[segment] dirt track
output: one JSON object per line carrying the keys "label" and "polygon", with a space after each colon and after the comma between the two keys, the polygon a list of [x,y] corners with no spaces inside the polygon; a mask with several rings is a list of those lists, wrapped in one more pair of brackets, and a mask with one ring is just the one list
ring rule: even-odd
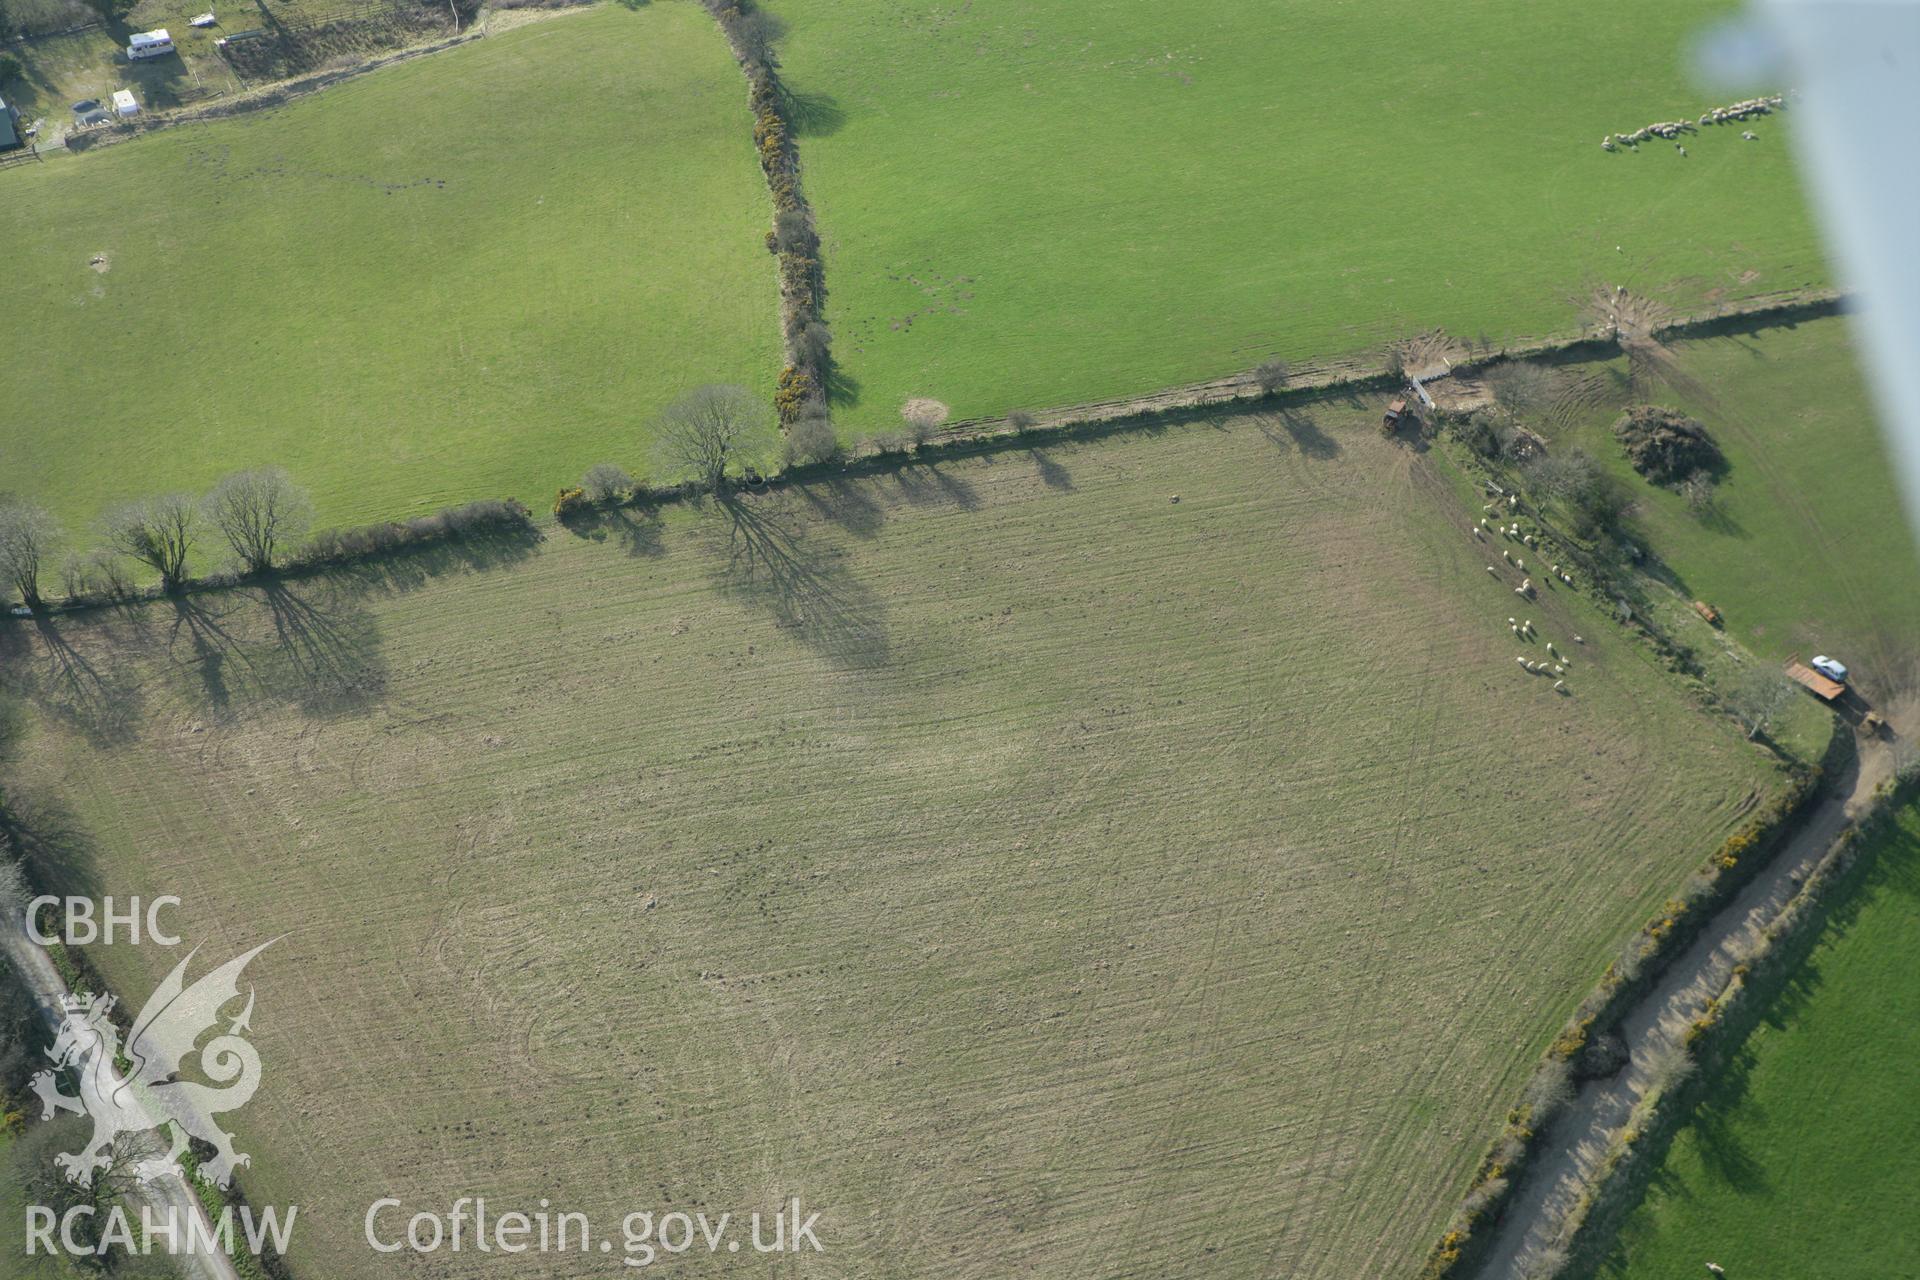
{"label": "dirt track", "polygon": [[[1858,760],[1759,877],[1709,923],[1704,933],[1624,1017],[1619,1029],[1631,1053],[1627,1064],[1612,1077],[1587,1082],[1548,1134],[1551,1144],[1532,1161],[1477,1273],[1481,1280],[1522,1280],[1530,1255],[1553,1244],[1585,1178],[1605,1155],[1611,1139],[1650,1087],[1655,1067],[1675,1046],[1707,1002],[1724,989],[1733,967],[1735,945],[1776,917],[1841,831],[1858,816],[1875,789],[1892,774],[1896,756],[1885,741],[1863,743]],[[1904,735],[1915,728],[1910,706],[1898,725]]]}
{"label": "dirt track", "polygon": [[[0,927],[0,949],[34,999],[38,1014],[52,1031],[61,1023],[60,1000],[70,992],[43,949],[26,936],[21,912],[8,910]],[[151,1209],[156,1219],[184,1222],[188,1215],[197,1216],[207,1239],[212,1237],[212,1227],[204,1206],[177,1170],[148,1182],[132,1184],[125,1192],[134,1212]],[[231,1260],[223,1254],[181,1253],[171,1258],[185,1280],[240,1280]]]}

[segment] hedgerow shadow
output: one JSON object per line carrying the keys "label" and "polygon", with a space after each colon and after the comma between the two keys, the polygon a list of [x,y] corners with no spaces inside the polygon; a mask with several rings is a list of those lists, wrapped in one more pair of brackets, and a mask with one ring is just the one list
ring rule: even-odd
{"label": "hedgerow shadow", "polygon": [[561,520],[562,526],[577,537],[596,542],[606,542],[610,537],[617,540],[630,556],[658,557],[665,554],[663,518],[656,509],[649,507],[618,507],[609,509],[599,508],[571,515]]}

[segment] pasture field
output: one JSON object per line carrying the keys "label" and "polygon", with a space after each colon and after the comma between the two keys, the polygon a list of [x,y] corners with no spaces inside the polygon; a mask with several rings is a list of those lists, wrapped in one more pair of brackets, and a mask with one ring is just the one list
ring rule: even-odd
{"label": "pasture field", "polygon": [[[1829,318],[1676,344],[1659,359],[1574,366],[1559,376],[1560,402],[1550,417],[1549,438],[1582,447],[1617,474],[1638,499],[1633,515],[1683,595],[1708,600],[1721,610],[1727,633],[1756,654],[1775,660],[1826,651],[1846,660],[1863,692],[1874,700],[1907,699],[1917,692],[1913,639],[1920,634],[1920,556],[1902,512],[1873,408],[1861,378],[1848,320]],[[1696,515],[1677,492],[1650,484],[1633,471],[1611,429],[1628,399],[1670,405],[1698,418],[1708,429],[1729,461],[1713,510]]]}
{"label": "pasture field", "polygon": [[1876,858],[1856,892],[1839,906],[1812,955],[1775,1000],[1731,1067],[1676,1138],[1641,1208],[1629,1221],[1600,1274],[1622,1280],[1693,1274],[1705,1259],[1722,1264],[1728,1276],[1803,1275],[1855,1280],[1911,1274],[1920,1235],[1911,1211],[1913,1187],[1920,1184],[1920,1109],[1911,1086],[1911,1065],[1920,1050],[1920,980],[1912,960],[1920,946],[1920,807],[1909,805],[1879,838]]}
{"label": "pasture field", "polygon": [[1261,0],[928,3],[862,0],[820,5],[768,0],[792,30],[781,44],[785,79],[796,96],[807,183],[824,235],[835,353],[847,385],[836,411],[847,433],[894,425],[905,397],[937,396],[962,417],[1123,396],[1248,369],[1274,354],[1294,361],[1374,350],[1437,325],[1465,339],[1530,336],[1574,326],[1596,285],[1622,283],[1677,306],[1823,282],[1827,277],[1787,154],[1787,114],[1752,123],[1756,143],[1723,126],[1630,153],[1603,153],[1601,137],[1660,120],[1693,119],[1716,101],[1689,83],[1685,49],[1693,34],[1734,5],[1630,0],[1605,12],[1502,0],[1464,10],[1402,0],[1307,5]]}
{"label": "pasture field", "polygon": [[201,485],[235,467],[279,463],[312,489],[323,522],[394,518],[481,496],[514,494],[534,503],[599,460],[645,470],[649,415],[695,383],[740,382],[770,394],[780,358],[774,273],[762,241],[771,209],[755,159],[741,76],[714,22],[690,0],[667,0],[635,10],[612,6],[541,22],[359,78],[268,112],[172,129],[76,158],[6,171],[0,225],[15,267],[0,284],[0,300],[19,323],[0,360],[10,393],[0,411],[0,473],[77,528],[116,498]]}
{"label": "pasture field", "polygon": [[[743,1213],[801,1196],[827,1250],[794,1274],[988,1277],[1404,1274],[1418,1263],[1537,1055],[1619,942],[1781,778],[1767,757],[1685,700],[1644,650],[1568,591],[1527,607],[1547,639],[1584,634],[1566,698],[1516,666],[1511,584],[1490,579],[1445,459],[1380,439],[1377,401],[1351,400],[841,477],[724,505],[626,513],[587,538],[566,533],[0,632],[1,665],[36,714],[5,781],[52,883],[182,896],[181,932],[213,958],[285,934],[252,968],[265,1082],[237,1126],[251,1201],[302,1205],[293,1263],[307,1276],[395,1275],[361,1240],[365,1207],[389,1193],[416,1210],[483,1193],[496,1211],[543,1196],[605,1224],[638,1207]],[[176,957],[118,945],[91,953],[118,989],[144,994]],[[501,1258],[440,1253],[435,1276],[499,1274]],[[545,1258],[538,1275],[603,1275],[602,1258]],[[699,1250],[673,1263],[688,1275],[729,1271]]]}

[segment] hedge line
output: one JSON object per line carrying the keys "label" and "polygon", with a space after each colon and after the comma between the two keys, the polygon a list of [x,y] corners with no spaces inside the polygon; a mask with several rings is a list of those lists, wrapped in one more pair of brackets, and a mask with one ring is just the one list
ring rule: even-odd
{"label": "hedge line", "polygon": [[[477,500],[402,521],[390,521],[319,531],[277,564],[270,577],[295,578],[330,569],[378,560],[385,556],[457,543],[465,539],[514,535],[538,538],[530,510],[514,498]],[[68,613],[135,601],[162,599],[169,594],[162,586],[155,585],[122,590],[85,592],[42,607],[41,613]],[[225,589],[265,575],[224,572],[187,578],[173,594]]]}
{"label": "hedge line", "polygon": [[1920,790],[1911,776],[1898,784],[1883,784],[1871,812],[1840,833],[1792,898],[1742,952],[1725,986],[1691,1023],[1661,1083],[1638,1102],[1564,1220],[1552,1270],[1540,1274],[1558,1276],[1572,1269],[1589,1270],[1601,1260],[1626,1217],[1640,1202],[1654,1171],[1694,1106],[1712,1086],[1716,1072],[1752,1030],[1765,999],[1806,958],[1826,919],[1825,903],[1854,884],[1862,842]]}
{"label": "hedge line", "polygon": [[1598,1031],[1609,1029],[1654,984],[1669,963],[1698,936],[1709,919],[1749,882],[1819,794],[1823,768],[1798,771],[1786,791],[1735,831],[1636,934],[1563,1026],[1530,1077],[1500,1136],[1492,1144],[1443,1234],[1431,1249],[1420,1274],[1423,1280],[1454,1280],[1468,1274],[1491,1237],[1490,1227],[1508,1205],[1522,1173],[1539,1148],[1542,1134],[1567,1104],[1567,1090],[1578,1073],[1578,1059]]}
{"label": "hedge line", "polygon": [[767,247],[777,258],[786,362],[776,388],[774,402],[783,430],[807,415],[827,415],[826,380],[831,366],[830,337],[823,315],[824,281],[817,228],[802,187],[793,116],[793,98],[779,78],[779,61],[772,44],[780,29],[774,19],[749,0],[701,0],[721,26],[747,78],[756,150],[774,206],[774,224],[767,234]]}

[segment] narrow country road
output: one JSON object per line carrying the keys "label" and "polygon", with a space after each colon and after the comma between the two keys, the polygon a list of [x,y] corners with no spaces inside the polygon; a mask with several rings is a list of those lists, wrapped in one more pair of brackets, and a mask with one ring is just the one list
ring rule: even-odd
{"label": "narrow country road", "polygon": [[[51,1032],[56,1031],[63,1017],[59,1000],[70,992],[44,950],[27,936],[23,911],[11,909],[0,912],[0,949],[34,1000],[38,1013]],[[205,1238],[212,1238],[212,1226],[202,1202],[177,1169],[164,1176],[129,1188],[126,1195],[138,1231],[137,1215],[141,1209],[150,1207],[154,1220],[184,1223],[197,1216]],[[241,1280],[230,1259],[223,1253],[176,1253],[171,1260],[184,1280]],[[156,1154],[164,1151],[164,1146],[154,1143]]]}
{"label": "narrow country road", "polygon": [[1603,1156],[1613,1133],[1621,1127],[1650,1084],[1653,1067],[1681,1037],[1708,1000],[1722,990],[1733,968],[1732,944],[1775,917],[1838,835],[1861,812],[1876,787],[1894,772],[1894,752],[1885,741],[1862,741],[1857,761],[1827,787],[1826,795],[1760,875],[1712,919],[1696,942],[1676,959],[1654,987],[1627,1012],[1618,1028],[1630,1051],[1629,1061],[1611,1077],[1586,1082],[1547,1134],[1549,1143],[1529,1166],[1496,1232],[1489,1252],[1477,1273],[1481,1280],[1524,1280],[1531,1255],[1554,1241],[1584,1177]]}

